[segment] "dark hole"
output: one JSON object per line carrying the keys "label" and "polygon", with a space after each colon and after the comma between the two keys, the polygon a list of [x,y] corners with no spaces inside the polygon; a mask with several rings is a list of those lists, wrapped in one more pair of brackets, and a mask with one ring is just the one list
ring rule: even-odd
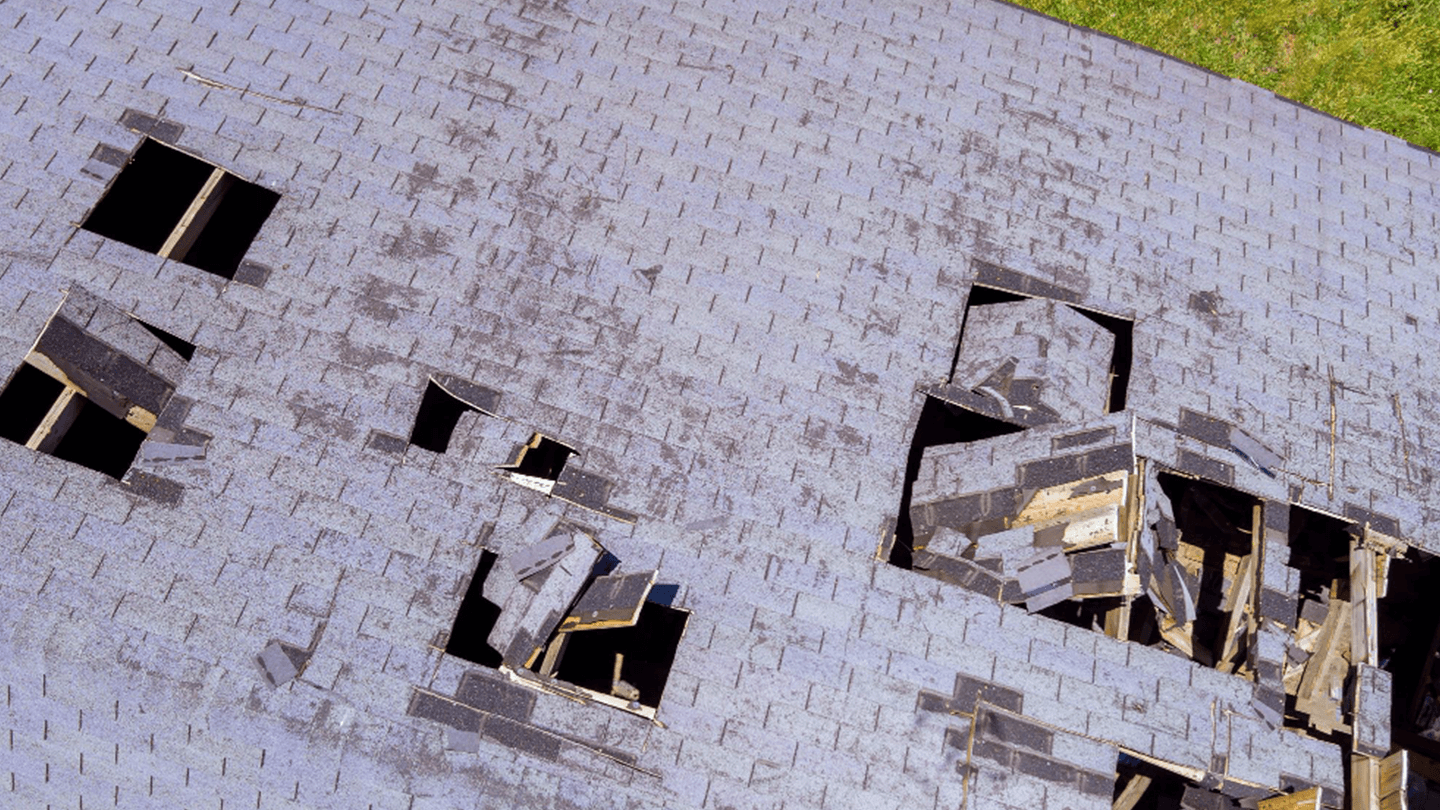
{"label": "dark hole", "polygon": [[1353,538],[1347,529],[1353,524],[1293,504],[1289,510],[1288,559],[1287,565],[1300,571],[1300,595],[1302,602],[1317,601],[1328,604],[1329,598],[1349,599],[1350,550]]}
{"label": "dark hole", "polygon": [[228,187],[211,217],[183,258],[184,263],[227,278],[233,277],[246,252],[280,198],[279,194],[256,184],[237,180]]}
{"label": "dark hole", "polygon": [[139,147],[86,220],[82,228],[152,253],[159,251],[212,172],[214,167],[196,158],[147,138]]}
{"label": "dark hole", "polygon": [[1134,599],[1131,604],[1131,615],[1128,630],[1128,640],[1147,646],[1153,646],[1158,644],[1163,640],[1159,630],[1159,618],[1157,610],[1147,594]]}
{"label": "dark hole", "polygon": [[537,434],[538,445],[535,445],[536,438],[532,438],[531,444],[536,446],[527,447],[513,471],[523,475],[549,480],[557,480],[568,458],[574,451],[570,448],[545,436]]}
{"label": "dark hole", "polygon": [[[1204,791],[1179,775],[1147,763],[1122,752],[1118,757],[1116,768],[1117,776],[1112,800],[1118,801],[1128,790],[1143,790],[1138,801],[1133,806],[1133,810],[1182,810],[1182,802],[1188,790],[1193,794],[1212,795],[1213,791]],[[1217,805],[1228,809],[1232,806],[1229,802]],[[1216,806],[1206,802],[1203,806],[1208,807]]]}
{"label": "dark hole", "polygon": [[572,632],[554,674],[561,680],[605,694],[611,694],[615,654],[624,655],[621,678],[639,690],[641,705],[658,707],[688,616],[688,612],[646,601],[636,624],[632,627]]}
{"label": "dark hole", "polygon": [[474,410],[471,406],[454,397],[432,381],[427,384],[410,438],[410,443],[432,452],[445,453],[460,416],[468,410]]}
{"label": "dark hole", "polygon": [[[1105,597],[1076,600],[1066,600],[1039,611],[1037,614],[1084,629],[1104,632],[1106,616],[1111,610],[1122,607],[1123,599],[1119,597]],[[1132,602],[1132,621],[1134,607]]]}
{"label": "dark hole", "polygon": [[[1169,499],[1174,510],[1176,527],[1181,534],[1181,542],[1201,548],[1203,555],[1200,583],[1196,594],[1196,617],[1191,635],[1196,660],[1211,666],[1218,664],[1215,657],[1221,654],[1230,616],[1220,610],[1227,588],[1224,572],[1226,554],[1242,556],[1250,553],[1253,541],[1254,508],[1259,503],[1254,497],[1216,484],[1161,472],[1158,478],[1162,491]],[[1245,658],[1248,645],[1242,642],[1238,646],[1237,667]]]}
{"label": "dark hole", "polygon": [[927,397],[917,424],[908,455],[901,500],[889,562],[894,565],[908,569],[912,567],[914,539],[910,508],[914,482],[918,477],[925,448],[949,444],[966,443],[1020,432],[1022,428],[976,413],[950,405],[938,399]]}
{"label": "dark hole", "polygon": [[146,436],[145,432],[86,400],[73,423],[59,443],[54,452],[55,457],[87,467],[117,479],[122,478],[129,468]]}
{"label": "dark hole", "polygon": [[25,444],[40,424],[64,388],[62,384],[28,363],[22,363],[13,375],[0,396],[0,436],[13,442]]}
{"label": "dark hole", "polygon": [[1391,562],[1386,595],[1378,600],[1378,649],[1380,666],[1392,674],[1392,736],[1395,744],[1435,759],[1440,757],[1440,701],[1440,662],[1436,662],[1436,652],[1440,647],[1440,600],[1435,597],[1435,584],[1440,581],[1440,558],[1412,549],[1402,559]]}
{"label": "dark hole", "polygon": [[653,586],[648,597],[649,601],[659,605],[668,606],[672,605],[675,599],[678,595],[679,588],[679,584],[667,584],[661,583]]}
{"label": "dark hole", "polygon": [[[1113,334],[1114,342],[1110,371],[1112,383],[1106,411],[1112,413],[1124,410],[1133,356],[1133,321],[1077,307],[1069,307]],[[962,320],[961,337],[963,341],[964,324],[972,307],[1028,300],[1029,296],[1010,291],[976,285],[972,287],[966,306],[965,316]],[[957,341],[951,367],[951,377],[958,363],[961,342]]]}
{"label": "dark hole", "polygon": [[446,645],[446,653],[485,667],[498,668],[502,660],[501,653],[488,644],[487,639],[494,627],[501,612],[501,607],[483,597],[483,587],[497,559],[497,554],[488,550],[484,550],[462,601]]}
{"label": "dark hole", "polygon": [[169,332],[168,332],[136,318],[137,322],[187,361],[191,359],[195,350],[195,345]]}

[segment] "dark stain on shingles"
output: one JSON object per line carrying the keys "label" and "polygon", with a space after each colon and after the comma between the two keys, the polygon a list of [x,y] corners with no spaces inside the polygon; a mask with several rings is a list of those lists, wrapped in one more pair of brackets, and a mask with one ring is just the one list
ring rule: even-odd
{"label": "dark stain on shingles", "polygon": [[288,406],[297,419],[297,431],[304,433],[319,434],[345,442],[353,441],[356,435],[356,425],[342,416],[332,415],[315,408],[311,408],[292,401]]}
{"label": "dark stain on shingles", "polygon": [[858,430],[851,426],[842,424],[834,430],[836,438],[844,444],[852,448],[858,448],[866,444],[865,438]]}
{"label": "dark stain on shingles", "polygon": [[408,186],[407,196],[411,198],[418,197],[424,191],[437,185],[439,173],[437,165],[417,162],[407,176]]}
{"label": "dark stain on shingles", "polygon": [[867,385],[874,385],[878,383],[878,375],[872,372],[861,372],[858,364],[847,363],[842,360],[836,359],[836,365],[839,372],[839,380],[842,384],[851,385],[858,383],[863,383]]}
{"label": "dark stain on shingles", "polygon": [[1209,316],[1218,316],[1220,299],[1218,293],[1213,291],[1193,292],[1189,298],[1188,306],[1190,310],[1199,314]]}
{"label": "dark stain on shingles", "polygon": [[393,322],[398,315],[398,308],[388,302],[363,295],[356,298],[356,310],[361,314],[382,325],[388,325]]}
{"label": "dark stain on shingles", "polygon": [[899,331],[899,318],[898,314],[888,321],[878,316],[872,310],[862,331],[862,341],[869,337],[869,332],[873,330],[887,337],[895,337]]}
{"label": "dark stain on shingles", "polygon": [[483,145],[498,135],[493,123],[484,129],[480,128],[452,118],[446,127],[446,134],[450,140],[450,144],[466,151],[470,150]]}
{"label": "dark stain on shingles", "polygon": [[479,188],[471,177],[464,177],[453,186],[453,192],[454,196],[452,206],[455,202],[472,200],[477,199],[479,195]]}
{"label": "dark stain on shingles", "polygon": [[429,258],[442,253],[450,245],[451,237],[439,228],[429,229],[421,229],[418,235],[413,231],[409,223],[405,223],[399,236],[393,237],[385,252],[390,258],[409,260]]}
{"label": "dark stain on shingles", "polygon": [[[424,294],[414,288],[387,280],[377,276],[367,274],[361,290],[362,296],[401,308],[421,309],[424,299]],[[391,313],[386,319],[393,318],[395,313]]]}

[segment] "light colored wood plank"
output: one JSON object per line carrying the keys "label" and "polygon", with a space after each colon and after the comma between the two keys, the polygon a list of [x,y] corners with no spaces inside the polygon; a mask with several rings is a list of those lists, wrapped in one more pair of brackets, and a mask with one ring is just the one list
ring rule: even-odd
{"label": "light colored wood plank", "polygon": [[1239,651],[1239,642],[1242,637],[1241,628],[1246,625],[1252,613],[1251,596],[1256,575],[1256,562],[1259,555],[1253,552],[1246,556],[1225,600],[1225,608],[1230,613],[1216,662],[1217,669],[1226,673],[1232,672],[1235,665],[1233,660]]}
{"label": "light colored wood plank", "polygon": [[49,357],[33,349],[25,356],[25,362],[66,386],[84,390],[80,386],[76,385]]}
{"label": "light colored wood plank", "polygon": [[215,168],[188,207],[158,252],[163,257],[183,261],[185,254],[213,213],[223,194],[222,182],[227,175],[222,169]]}
{"label": "light colored wood plank", "polygon": [[1351,663],[1356,664],[1364,663],[1373,666],[1378,665],[1378,619],[1375,580],[1375,553],[1362,545],[1352,546],[1350,567],[1351,585],[1351,601],[1354,607],[1351,623]]}
{"label": "light colored wood plank", "polygon": [[1132,810],[1144,795],[1152,781],[1151,777],[1136,773],[1129,781],[1123,791],[1114,801],[1112,810]]}
{"label": "light colored wood plank", "polygon": [[1387,798],[1396,794],[1403,794],[1407,792],[1409,766],[1408,751],[1401,749],[1380,760],[1379,767],[1379,793],[1383,802]]}
{"label": "light colored wood plank", "polygon": [[1261,800],[1259,804],[1259,810],[1320,810],[1321,794],[1321,788],[1316,787],[1305,790]]}
{"label": "light colored wood plank", "polygon": [[1128,486],[1128,473],[1123,470],[1037,490],[1015,518],[1012,525],[1023,525],[1051,523],[1066,516],[1108,505],[1119,505],[1124,503]]}
{"label": "light colored wood plank", "polygon": [[1379,810],[1380,806],[1379,784],[1380,780],[1379,761],[1359,753],[1353,753],[1351,757],[1350,807],[1354,810]]}
{"label": "light colored wood plank", "polygon": [[49,454],[53,453],[55,449],[75,420],[85,403],[85,399],[77,388],[67,385],[57,397],[44,417],[26,443],[27,448]]}

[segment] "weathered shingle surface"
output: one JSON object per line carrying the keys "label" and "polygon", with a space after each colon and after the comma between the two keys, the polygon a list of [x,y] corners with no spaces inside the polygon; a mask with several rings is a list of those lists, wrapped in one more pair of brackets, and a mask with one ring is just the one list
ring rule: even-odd
{"label": "weathered shingle surface", "polygon": [[[1263,784],[1340,784],[1340,749],[1268,727],[1249,707],[1251,684],[1175,657],[1053,622],[873,559],[895,513],[922,386],[945,381],[977,267],[1136,321],[1127,425],[1137,453],[1170,463],[1232,466],[1237,487],[1338,513],[1394,520],[1398,534],[1440,551],[1435,341],[1440,337],[1440,158],[1388,136],[1341,123],[1244,84],[995,2],[621,2],[11,0],[0,7],[0,357],[16,365],[72,283],[198,346],[176,395],[194,401],[184,425],[213,436],[203,460],[137,465],[184,492],[168,499],[0,441],[0,678],[5,685],[0,804],[17,807],[538,807],[1109,808],[1116,746]],[[484,710],[479,740],[408,711],[420,693],[446,705],[471,667],[439,650],[487,539],[564,517],[586,523],[631,572],[655,567],[692,612],[655,725],[613,709],[540,693],[524,719]],[[76,228],[145,131],[283,195],[233,283]],[[534,430],[577,448],[570,464],[613,481],[608,506],[636,515],[633,526],[508,483],[491,472]],[[430,375],[453,375],[499,392],[498,416],[467,415],[445,455],[370,436],[407,437]],[[1174,431],[1187,411],[1235,424],[1280,458],[1273,480],[1226,449]],[[298,679],[275,690],[253,660],[273,640],[313,652]]]}

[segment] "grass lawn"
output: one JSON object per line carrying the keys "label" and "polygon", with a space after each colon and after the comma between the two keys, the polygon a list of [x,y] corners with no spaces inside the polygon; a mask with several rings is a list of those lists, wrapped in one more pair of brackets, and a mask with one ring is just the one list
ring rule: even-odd
{"label": "grass lawn", "polygon": [[1341,118],[1389,133],[1440,152],[1440,0],[1053,0],[1018,0],[1021,4],[1047,14],[1131,40],[1213,70],[1252,83]]}

